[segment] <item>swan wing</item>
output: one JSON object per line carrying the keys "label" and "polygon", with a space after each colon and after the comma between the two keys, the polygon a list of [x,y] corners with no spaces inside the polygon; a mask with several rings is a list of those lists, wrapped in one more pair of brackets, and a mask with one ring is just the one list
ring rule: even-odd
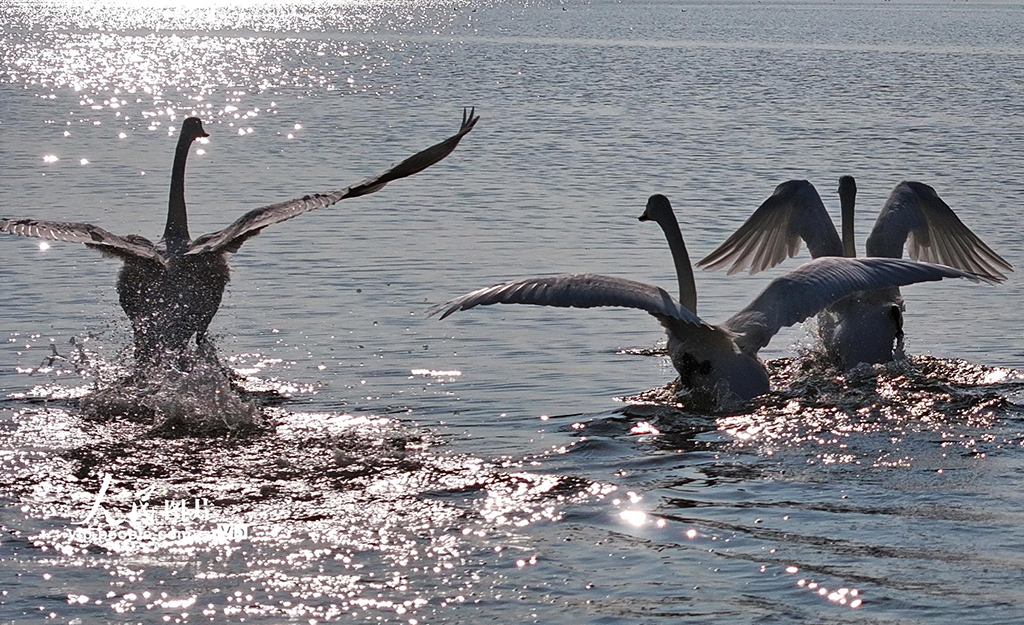
{"label": "swan wing", "polygon": [[754,356],[782,327],[792,325],[818,313],[831,304],[858,291],[873,290],[951,278],[966,278],[973,281],[994,282],[990,277],[945,266],[900,259],[823,257],[811,261],[773,281],[745,308],[721,325],[737,335],[736,342],[742,351]]}
{"label": "swan wing", "polygon": [[869,256],[902,258],[905,243],[911,259],[951,266],[978,274],[995,281],[1006,280],[1003,271],[1012,271],[1012,266],[969,229],[929,185],[905,180],[895,187],[883,207],[867,240],[866,252]]}
{"label": "swan wing", "polygon": [[138,235],[119,236],[111,233],[97,226],[86,223],[45,221],[30,219],[0,219],[0,232],[29,237],[33,237],[57,241],[82,243],[106,253],[122,258],[134,257],[163,262],[155,246],[147,239]]}
{"label": "swan wing", "polygon": [[673,299],[665,290],[652,285],[625,279],[593,274],[563,274],[547,277],[531,278],[499,284],[474,291],[433,308],[428,312],[428,316],[440,313],[441,320],[457,311],[464,310],[483,305],[500,304],[527,304],[547,306],[584,308],[601,307],[625,307],[643,310],[657,317],[675,319],[691,325],[710,327],[692,312]]}
{"label": "swan wing", "polygon": [[190,244],[187,255],[225,251],[236,252],[244,241],[257,234],[267,226],[288,220],[307,212],[332,205],[345,199],[369,194],[378,191],[390,182],[415,174],[441,161],[455,149],[463,137],[473,129],[479,118],[473,110],[464,110],[462,124],[458,132],[444,141],[425,149],[380,173],[354,185],[337,191],[311,195],[262,207],[250,211],[222,230],[201,236]]}
{"label": "swan wing", "polygon": [[731,275],[747,268],[753,274],[777,265],[787,258],[797,255],[802,239],[807,245],[812,257],[841,256],[843,251],[841,239],[815,187],[806,180],[790,180],[779,185],[771,196],[719,247],[696,264],[706,270],[713,271],[729,265],[727,273]]}

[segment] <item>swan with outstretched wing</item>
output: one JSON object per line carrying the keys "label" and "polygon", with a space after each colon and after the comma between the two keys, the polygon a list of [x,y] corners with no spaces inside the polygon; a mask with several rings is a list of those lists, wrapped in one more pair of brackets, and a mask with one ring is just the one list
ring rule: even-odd
{"label": "swan with outstretched wing", "polygon": [[[841,176],[838,190],[841,199],[842,237],[837,231],[815,188],[807,180],[792,180],[780,184],[772,195],[719,247],[696,264],[707,270],[727,269],[729,274],[749,269],[751,274],[773,267],[798,253],[804,242],[813,258],[844,256],[855,257],[854,216],[857,187],[853,176]],[[905,180],[895,187],[879,214],[866,246],[867,257],[901,258],[905,245],[912,259],[956,268],[976,274],[994,282],[1004,281],[1013,267],[968,228],[929,185]],[[902,345],[905,303],[897,287],[861,292],[834,303],[821,315],[819,328],[825,348],[845,370],[860,364],[891,361]]]}
{"label": "swan with outstretched wing", "polygon": [[442,319],[458,311],[491,304],[527,304],[547,306],[585,308],[614,306],[641,309],[659,320],[668,335],[668,351],[684,387],[730,394],[745,400],[770,391],[768,375],[757,354],[781,328],[806,320],[831,304],[858,291],[882,289],[950,278],[966,278],[973,281],[992,281],[988,277],[953,268],[901,259],[824,257],[816,259],[775,280],[745,308],[717,326],[696,316],[697,297],[692,269],[678,223],[666,196],[652,195],[640,220],[653,220],[663,228],[674,260],[681,290],[679,302],[659,287],[620,278],[591,274],[566,274],[513,281],[477,290],[433,308],[431,314],[439,313]]}
{"label": "swan with outstretched wing", "polygon": [[157,363],[166,355],[180,353],[193,337],[200,348],[213,354],[206,330],[217,311],[230,276],[226,254],[238,251],[242,244],[268,226],[288,220],[309,211],[330,206],[343,200],[377,192],[390,182],[415,174],[445,159],[480,119],[472,109],[463,111],[462,124],[456,134],[357,184],[335,191],[313,194],[251,210],[224,229],[192,240],[189,234],[184,189],[185,164],[191,145],[196,139],[208,136],[198,118],[188,118],[183,122],[176,148],[172,171],[167,220],[163,236],[156,244],[139,235],[118,236],[92,224],[21,219],[0,219],[0,232],[57,241],[81,243],[124,261],[117,283],[120,304],[132,323],[136,364],[143,367]]}

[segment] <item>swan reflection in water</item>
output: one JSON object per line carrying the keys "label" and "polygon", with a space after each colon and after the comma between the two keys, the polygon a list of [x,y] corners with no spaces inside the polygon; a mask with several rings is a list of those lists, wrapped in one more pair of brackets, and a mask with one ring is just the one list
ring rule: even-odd
{"label": "swan reflection in water", "polygon": [[[748,268],[751,274],[773,267],[799,252],[802,239],[813,258],[830,257],[856,257],[854,233],[854,213],[857,188],[853,176],[842,176],[839,181],[842,221],[841,239],[814,186],[806,180],[790,180],[779,185],[771,196],[719,247],[696,264],[708,271],[727,267],[729,275]],[[969,229],[931,187],[920,182],[904,181],[895,187],[880,212],[866,243],[867,257],[901,258],[905,244],[912,259],[945,265],[974,273],[990,281],[1001,282],[1007,278],[1001,271],[1012,271],[1012,266]],[[856,294],[830,305],[820,317],[819,329],[824,346],[831,359],[846,371],[862,363],[881,363],[893,360],[895,351],[902,351],[904,301],[897,286]]]}
{"label": "swan reflection in water", "polygon": [[947,278],[965,278],[975,281],[994,281],[989,276],[939,265],[901,259],[824,257],[815,259],[775,280],[745,308],[718,326],[709,324],[696,315],[697,299],[692,267],[678,224],[667,197],[653,194],[639,220],[657,222],[665,233],[675,264],[680,290],[679,302],[659,287],[629,280],[593,274],[561,275],[521,280],[480,289],[436,307],[431,313],[441,312],[442,319],[455,312],[477,306],[504,303],[584,308],[614,306],[640,309],[656,317],[668,334],[668,351],[684,388],[710,392],[713,397],[747,399],[769,392],[769,377],[757,354],[782,327],[801,322],[839,300],[860,291],[895,287]]}
{"label": "swan reflection in water", "polygon": [[266,227],[295,217],[308,211],[329,206],[343,200],[376,192],[390,182],[415,174],[439,162],[451,153],[479,119],[474,110],[464,111],[461,127],[456,134],[357,184],[335,191],[305,196],[251,210],[224,229],[192,239],[189,234],[184,192],[184,175],[187,155],[194,140],[208,136],[198,118],[187,118],[182,125],[174,157],[166,225],[162,238],[155,244],[140,235],[118,236],[92,224],[21,219],[0,219],[0,232],[52,240],[82,243],[124,263],[116,283],[120,305],[132,323],[136,369],[138,373],[161,363],[178,361],[193,337],[201,354],[217,360],[207,330],[217,311],[230,276],[226,254],[238,252],[242,244]]}

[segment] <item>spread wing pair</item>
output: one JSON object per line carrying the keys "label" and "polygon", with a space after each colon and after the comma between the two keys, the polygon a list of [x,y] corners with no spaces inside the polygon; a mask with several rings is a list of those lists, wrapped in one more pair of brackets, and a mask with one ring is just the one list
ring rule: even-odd
{"label": "spread wing pair", "polygon": [[[329,206],[346,199],[376,192],[392,181],[413,175],[441,161],[455,149],[463,137],[471,131],[480,118],[472,110],[464,110],[462,124],[457,133],[441,142],[421,151],[380,173],[351,186],[335,191],[310,195],[258,208],[250,211],[222,230],[199,237],[188,245],[185,255],[227,252],[236,252],[244,241],[257,234],[265,227],[291,219],[306,212]],[[0,232],[57,241],[82,243],[120,257],[134,257],[160,261],[163,256],[159,247],[144,237],[137,235],[119,236],[95,225],[84,223],[47,221],[31,219],[0,219]]]}
{"label": "spread wing pair", "polygon": [[[866,251],[869,257],[902,258],[905,243],[911,259],[954,267],[1000,282],[1006,279],[1004,271],[1012,271],[1012,266],[969,229],[931,187],[919,182],[905,181],[896,186],[885,203],[867,240]],[[772,195],[719,247],[696,264],[708,271],[728,267],[727,273],[732,274],[749,268],[751,274],[770,268],[797,254],[803,240],[813,258],[844,255],[843,243],[815,188],[807,180],[792,180],[780,184]],[[853,197],[845,197],[843,204],[844,238],[852,239]]]}

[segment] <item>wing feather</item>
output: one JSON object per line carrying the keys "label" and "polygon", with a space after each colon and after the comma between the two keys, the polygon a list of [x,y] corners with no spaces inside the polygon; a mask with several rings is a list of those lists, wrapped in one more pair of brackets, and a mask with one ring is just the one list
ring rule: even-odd
{"label": "wing feather", "polygon": [[696,326],[711,327],[689,310],[676,301],[664,290],[655,286],[630,280],[594,274],[564,274],[547,277],[531,278],[499,284],[477,290],[432,308],[427,315],[440,314],[441,320],[458,311],[466,310],[478,306],[496,304],[528,304],[545,306],[585,308],[600,307],[623,307],[640,309],[656,316],[674,319]]}
{"label": "wing feather", "polygon": [[883,207],[867,241],[868,256],[895,258],[901,258],[905,244],[911,259],[946,265],[978,273],[989,279],[1002,282],[1006,279],[1004,271],[1013,271],[1012,266],[964,224],[956,214],[937,194],[933,188],[920,182],[904,181],[896,186]]}
{"label": "wing feather", "polygon": [[815,188],[807,180],[790,180],[779,185],[771,196],[719,247],[696,264],[706,270],[713,271],[728,266],[727,274],[733,274],[748,268],[751,274],[770,268],[799,252],[801,239],[805,242],[812,257],[842,256],[842,241]]}
{"label": "wing feather", "polygon": [[147,239],[138,235],[119,236],[111,233],[97,226],[88,223],[43,221],[31,219],[0,219],[0,232],[10,234],[56,241],[82,243],[106,253],[123,258],[134,257],[164,262],[153,244]]}
{"label": "wing feather", "polygon": [[857,292],[903,286],[920,282],[936,281],[945,278],[964,278],[974,281],[995,282],[988,276],[945,266],[899,259],[824,257],[811,261],[773,281],[745,308],[721,325],[737,335],[736,341],[742,351],[754,356],[783,327],[804,321],[838,300]]}
{"label": "wing feather", "polygon": [[249,211],[226,228],[200,237],[191,243],[187,255],[226,251],[236,252],[244,241],[257,234],[265,227],[291,219],[306,212],[330,206],[345,199],[374,193],[392,181],[413,175],[441,161],[455,149],[463,137],[473,129],[479,118],[473,109],[463,111],[463,122],[458,132],[444,141],[427,148],[380,173],[352,186],[336,191],[320,194],[315,194],[266,206]]}

